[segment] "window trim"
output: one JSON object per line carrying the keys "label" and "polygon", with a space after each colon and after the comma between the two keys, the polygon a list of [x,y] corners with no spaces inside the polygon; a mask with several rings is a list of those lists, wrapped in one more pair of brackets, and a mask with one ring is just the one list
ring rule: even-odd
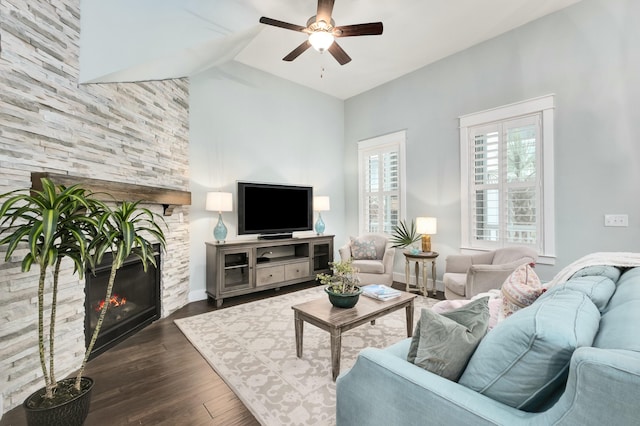
{"label": "window trim", "polygon": [[399,169],[399,206],[398,217],[403,219],[406,209],[406,129],[371,138],[358,141],[358,212],[358,228],[360,234],[369,232],[366,226],[364,207],[365,180],[364,173],[366,168],[364,166],[364,160],[367,153],[390,147],[397,147],[398,153]]}
{"label": "window trim", "polygon": [[554,125],[555,93],[538,97],[478,112],[459,116],[461,188],[461,249],[463,253],[471,253],[487,250],[471,247],[470,238],[469,174],[471,166],[469,152],[469,128],[498,121],[503,121],[537,113],[541,114],[541,121],[542,151],[541,155],[542,163],[540,169],[542,173],[542,212],[541,221],[543,240],[538,262],[551,265],[555,264],[555,213],[554,202],[555,198],[554,187],[555,178],[554,173]]}

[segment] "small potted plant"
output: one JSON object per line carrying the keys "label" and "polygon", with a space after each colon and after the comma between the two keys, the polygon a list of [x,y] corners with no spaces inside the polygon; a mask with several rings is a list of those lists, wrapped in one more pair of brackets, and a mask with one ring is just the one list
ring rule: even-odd
{"label": "small potted plant", "polygon": [[[106,251],[112,251],[114,258],[105,300],[109,300],[117,271],[128,256],[135,255],[141,259],[145,270],[148,263],[155,264],[152,243],[146,238],[151,237],[164,247],[166,243],[162,230],[155,221],[157,215],[146,209],[138,207],[138,203],[123,202],[112,208],[92,197],[92,193],[76,185],[70,187],[56,186],[48,178],[42,178],[42,191],[32,191],[27,194],[14,191],[0,195],[4,201],[0,208],[0,246],[6,245],[5,262],[9,262],[16,250],[26,251],[20,267],[24,273],[37,264],[39,271],[37,298],[38,322],[38,343],[40,362],[45,386],[28,397],[23,404],[29,425],[82,425],[88,413],[93,380],[82,375],[109,304],[104,304],[90,344],[87,348],[76,377],[58,380],[55,374],[55,335],[58,286],[62,261],[66,258],[74,262],[74,271],[81,279],[85,270],[99,264]],[[47,273],[53,268],[53,279],[48,290]],[[50,316],[47,323],[44,314],[48,312]]]}
{"label": "small potted plant", "polygon": [[333,274],[318,274],[317,279],[325,286],[325,291],[328,295],[330,301],[335,307],[344,308],[352,308],[358,301],[362,290],[359,286],[358,270],[352,264],[351,260],[330,262]]}
{"label": "small potted plant", "polygon": [[392,247],[401,248],[409,248],[409,251],[413,254],[420,252],[420,249],[413,247],[414,243],[421,239],[421,235],[417,233],[417,230],[413,219],[408,226],[405,220],[401,220],[398,225],[395,225],[392,229],[392,235],[390,239]]}

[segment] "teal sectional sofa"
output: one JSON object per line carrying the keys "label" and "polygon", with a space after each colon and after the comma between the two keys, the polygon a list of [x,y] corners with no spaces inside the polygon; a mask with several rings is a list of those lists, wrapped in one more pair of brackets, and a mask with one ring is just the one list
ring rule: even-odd
{"label": "teal sectional sofa", "polygon": [[448,380],[406,361],[411,339],[407,339],[385,349],[367,348],[360,353],[353,367],[337,378],[337,426],[364,425],[370,426],[412,425],[637,425],[640,418],[640,267],[626,269],[609,266],[590,266],[579,271],[567,281],[551,288],[529,307],[522,309],[500,323],[482,339],[458,383]]}

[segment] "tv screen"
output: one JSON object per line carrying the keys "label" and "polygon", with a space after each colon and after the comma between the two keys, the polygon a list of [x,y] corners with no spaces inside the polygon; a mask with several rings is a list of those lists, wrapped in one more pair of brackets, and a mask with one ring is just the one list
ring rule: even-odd
{"label": "tv screen", "polygon": [[238,182],[238,234],[289,234],[295,231],[302,231],[311,230],[313,225],[313,188],[308,186],[269,184],[245,182]]}

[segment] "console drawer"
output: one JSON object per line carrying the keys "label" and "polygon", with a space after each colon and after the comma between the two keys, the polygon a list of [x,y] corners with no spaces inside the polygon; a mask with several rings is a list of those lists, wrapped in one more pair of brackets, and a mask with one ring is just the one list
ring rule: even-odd
{"label": "console drawer", "polygon": [[309,262],[308,261],[304,262],[300,262],[285,265],[284,280],[290,280],[307,277],[309,276]]}
{"label": "console drawer", "polygon": [[284,281],[285,279],[285,266],[272,266],[274,267],[256,268],[256,286],[262,286]]}

